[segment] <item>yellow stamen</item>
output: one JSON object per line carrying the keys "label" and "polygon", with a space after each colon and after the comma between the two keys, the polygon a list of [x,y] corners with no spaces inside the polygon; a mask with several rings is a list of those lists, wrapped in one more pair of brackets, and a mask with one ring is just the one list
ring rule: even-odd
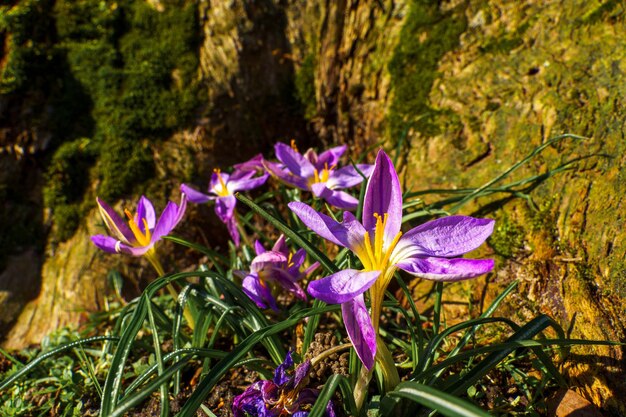
{"label": "yellow stamen", "polygon": [[374,251],[377,261],[380,261],[381,255],[382,257],[383,243],[384,231],[387,219],[387,213],[384,214],[384,218],[377,213],[374,213],[374,217],[376,218],[375,234]]}
{"label": "yellow stamen", "polygon": [[310,184],[322,182],[327,182],[329,178],[331,170],[335,168],[333,167],[329,168],[327,163],[325,163],[325,165],[324,169],[322,169],[321,173],[316,169],[314,169],[314,177],[309,179]]}
{"label": "yellow stamen", "polygon": [[294,266],[294,262],[292,261],[293,253],[290,253],[288,257],[287,263],[287,267],[290,268]]}
{"label": "yellow stamen", "polygon": [[290,144],[292,149],[296,152],[300,153],[299,152],[299,151],[297,147],[295,139],[292,139]]}
{"label": "yellow stamen", "polygon": [[383,265],[387,265],[388,263],[393,250],[402,236],[402,232],[398,232],[395,236],[387,251],[386,250],[385,256],[382,262],[380,263]]}
{"label": "yellow stamen", "polygon": [[217,191],[217,187],[214,187],[213,191],[219,196],[225,197],[230,195],[230,193],[221,175],[221,170],[219,169],[214,169],[213,171],[217,176],[222,189],[218,190]]}
{"label": "yellow stamen", "polygon": [[385,249],[384,233],[388,217],[387,212],[382,216],[375,212],[376,224],[374,230],[374,237],[372,243],[369,232],[365,232],[363,245],[365,254],[360,250],[361,255],[359,257],[364,266],[365,270],[379,270],[383,272],[388,268],[391,255],[403,233],[399,231]]}
{"label": "yellow stamen", "polygon": [[[362,259],[363,264],[364,263],[364,267],[369,270],[373,270],[375,266],[375,259],[371,244],[369,233],[369,232],[366,231],[364,235],[364,243],[368,258],[366,263],[365,260],[366,259]],[[369,265],[365,265],[367,263]]]}
{"label": "yellow stamen", "polygon": [[126,208],[124,211],[129,220],[128,224],[136,239],[138,243],[142,246],[147,246],[149,243],[150,245],[151,237],[150,231],[148,227],[147,220],[144,218],[141,219],[144,225],[145,233],[141,232],[141,231],[134,218],[131,212]]}

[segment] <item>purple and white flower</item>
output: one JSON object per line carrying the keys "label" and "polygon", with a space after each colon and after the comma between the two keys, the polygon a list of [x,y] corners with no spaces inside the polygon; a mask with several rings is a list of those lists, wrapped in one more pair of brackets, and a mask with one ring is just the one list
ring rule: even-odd
{"label": "purple and white flower", "polygon": [[[275,146],[276,156],[280,163],[267,161],[263,162],[268,172],[286,184],[312,193],[315,197],[323,199],[335,207],[348,210],[355,210],[358,205],[358,200],[349,194],[339,190],[353,187],[363,182],[363,176],[351,165],[338,168],[339,160],[346,150],[345,145],[329,149],[318,155],[312,148],[308,150],[303,154],[299,154],[293,141],[291,147],[279,142]],[[371,164],[356,164],[357,169],[368,178],[374,168]]]}
{"label": "purple and white flower", "polygon": [[[288,416],[299,417],[308,417],[309,411],[302,411],[302,408],[314,404],[319,394],[317,390],[310,388],[306,388],[310,366],[310,361],[306,361],[297,367],[291,377],[287,371],[294,366],[290,351],[286,357],[284,362],[276,368],[273,379],[255,382],[242,393],[234,398],[232,408],[235,417],[284,417]],[[325,412],[325,417],[335,417],[333,402],[329,401]]]}
{"label": "purple and white flower", "polygon": [[[308,227],[322,237],[338,245],[349,248],[361,261],[363,270],[347,269],[310,283],[307,291],[314,297],[328,303],[341,304],[343,317],[349,337],[361,361],[370,370],[374,364],[380,314],[384,293],[396,269],[399,268],[417,277],[438,281],[455,281],[477,277],[491,271],[494,265],[493,260],[464,259],[459,256],[479,247],[493,231],[494,220],[462,216],[450,216],[434,220],[418,226],[403,234],[401,230],[402,218],[402,189],[391,159],[381,150],[378,154],[365,194],[362,223],[349,212],[344,212],[343,222],[338,222],[301,202],[292,202],[288,206]],[[364,292],[370,289],[371,309],[371,319],[364,302]]]}
{"label": "purple and white flower", "polygon": [[219,169],[214,170],[208,188],[208,195],[200,192],[183,183],[180,188],[182,192],[186,194],[192,203],[201,204],[211,201],[215,201],[215,211],[220,220],[226,225],[230,235],[236,246],[239,246],[240,239],[235,212],[235,208],[237,200],[234,194],[239,191],[251,190],[264,184],[270,175],[266,173],[256,177],[258,171],[254,168],[259,164],[258,156],[251,160],[241,164],[243,169],[236,170],[231,174],[222,173]]}
{"label": "purple and white flower", "polygon": [[129,210],[124,210],[128,220],[124,221],[109,205],[99,198],[96,199],[100,213],[112,236],[102,235],[95,235],[91,237],[92,242],[100,249],[110,253],[124,253],[136,256],[141,256],[152,251],[157,241],[171,232],[181,220],[186,209],[187,197],[183,192],[179,206],[170,200],[157,221],[154,207],[148,198],[142,196],[138,202],[136,214],[132,214]]}
{"label": "purple and white flower", "polygon": [[271,308],[278,311],[275,299],[270,284],[278,284],[281,288],[290,292],[302,300],[306,300],[306,295],[302,288],[298,285],[298,281],[307,276],[318,267],[319,263],[315,262],[303,271],[301,269],[306,257],[305,249],[300,249],[294,253],[290,252],[286,244],[284,235],[281,235],[270,250],[266,250],[260,242],[256,241],[254,246],[257,256],[252,260],[249,273],[242,271],[235,271],[235,273],[243,278],[242,286],[244,291],[255,303],[260,308]]}

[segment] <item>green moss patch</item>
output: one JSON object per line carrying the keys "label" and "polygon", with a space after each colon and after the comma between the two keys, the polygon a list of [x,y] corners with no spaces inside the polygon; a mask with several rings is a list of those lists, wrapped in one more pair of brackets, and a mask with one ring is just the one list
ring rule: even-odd
{"label": "green moss patch", "polygon": [[436,135],[440,128],[435,121],[437,110],[429,106],[429,94],[432,85],[438,75],[437,71],[440,59],[447,52],[458,46],[460,36],[465,30],[467,24],[464,14],[453,11],[442,12],[437,3],[426,0],[414,0],[411,4],[407,18],[400,34],[400,39],[389,65],[393,97],[388,116],[389,135],[394,142],[406,135],[408,129],[417,129],[427,135]]}

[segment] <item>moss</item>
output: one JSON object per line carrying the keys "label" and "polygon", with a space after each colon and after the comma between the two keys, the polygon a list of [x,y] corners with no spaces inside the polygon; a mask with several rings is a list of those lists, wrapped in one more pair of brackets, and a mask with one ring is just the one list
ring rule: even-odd
{"label": "moss", "polygon": [[440,59],[447,52],[458,46],[460,37],[467,25],[464,14],[455,10],[443,12],[438,8],[438,3],[425,0],[415,0],[411,2],[409,12],[400,34],[400,39],[389,65],[391,84],[394,94],[387,119],[391,140],[396,141],[405,135],[408,129],[414,128],[428,135],[435,135],[440,129],[436,121],[438,111],[429,105],[429,95],[431,87],[438,74],[437,70]]}
{"label": "moss", "polygon": [[[596,8],[593,8],[576,20],[575,24],[579,25],[588,24],[592,24],[600,22],[606,20],[606,16],[612,14],[616,7],[622,4],[622,2],[617,0],[609,0],[602,3],[599,3]],[[621,10],[615,14],[623,14],[623,5]]]}
{"label": "moss", "polygon": [[106,175],[102,175],[98,192],[99,196],[108,201],[111,201],[127,193],[134,191],[134,187],[150,179],[154,171],[154,166],[152,154],[147,143],[134,143],[130,140],[125,140],[121,138],[110,138],[106,144],[106,150],[101,152],[98,169],[99,173],[109,173]]}
{"label": "moss", "polygon": [[524,247],[524,243],[525,237],[523,228],[517,224],[508,216],[506,212],[503,212],[502,216],[497,219],[493,234],[489,238],[488,242],[497,254],[507,259],[513,259]]}
{"label": "moss", "polygon": [[89,169],[96,155],[94,145],[87,139],[80,139],[70,142],[66,142],[57,149],[49,164],[46,176],[46,184],[43,190],[44,204],[51,209],[55,225],[55,237],[59,240],[64,240],[72,236],[78,226],[83,213],[82,209],[83,197],[89,185]]}
{"label": "moss", "polygon": [[295,74],[295,86],[297,97],[304,109],[304,115],[307,120],[311,120],[316,114],[317,104],[316,106],[315,87],[315,78],[314,73],[316,64],[314,54],[308,54],[304,59],[301,66]]}
{"label": "moss", "polygon": [[7,54],[3,57],[0,69],[0,94],[6,94],[22,92],[39,79],[39,75],[54,59],[54,51],[48,48],[53,40],[51,36],[54,32],[51,28],[54,22],[49,16],[52,2],[43,0],[27,0],[12,6],[0,6],[0,32],[3,36]]}
{"label": "moss", "polygon": [[[93,203],[93,195],[87,184],[97,180],[97,194],[110,201],[134,192],[139,184],[150,180],[155,172],[149,143],[163,139],[190,122],[199,103],[196,75],[198,63],[196,55],[198,29],[195,2],[163,1],[164,10],[159,12],[141,0],[118,3],[101,2],[94,0],[79,2],[60,0],[55,2],[53,15],[58,39],[51,48],[64,60],[63,71],[56,75],[55,82],[61,86],[61,94],[54,100],[55,116],[50,123],[56,133],[54,142],[60,145],[51,159],[44,194],[46,205],[53,213],[55,239],[63,240],[70,236]],[[82,135],[91,137],[88,155],[79,150]],[[60,185],[60,179],[67,182],[67,186]]]}

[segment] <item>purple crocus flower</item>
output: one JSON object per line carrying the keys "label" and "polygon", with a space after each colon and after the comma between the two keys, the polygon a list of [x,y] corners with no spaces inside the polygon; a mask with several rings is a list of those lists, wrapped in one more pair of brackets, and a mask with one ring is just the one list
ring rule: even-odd
{"label": "purple crocus flower", "polygon": [[124,253],[136,256],[152,253],[155,243],[173,230],[182,218],[186,208],[187,198],[184,192],[181,197],[181,203],[178,205],[170,201],[165,208],[157,222],[154,208],[149,199],[143,196],[139,199],[136,212],[134,216],[129,210],[124,210],[128,220],[124,221],[112,208],[99,198],[96,199],[100,213],[112,236],[100,235],[95,235],[91,237],[92,242],[100,249],[110,253]]}
{"label": "purple crocus flower", "polygon": [[222,173],[219,169],[214,170],[209,185],[208,190],[209,194],[205,194],[194,189],[185,184],[180,187],[181,191],[188,195],[189,200],[193,203],[202,204],[214,200],[215,202],[215,212],[222,222],[226,225],[230,235],[237,247],[240,242],[240,236],[237,227],[237,222],[235,216],[235,206],[237,201],[234,193],[241,191],[254,189],[264,184],[269,176],[267,173],[256,177],[257,171],[253,168],[256,163],[253,159],[243,164],[245,169],[236,170],[231,174]]}
{"label": "purple crocus flower", "polygon": [[[306,361],[298,366],[294,371],[293,376],[289,376],[287,371],[293,366],[293,360],[289,351],[284,362],[276,368],[273,379],[255,382],[242,393],[234,398],[232,408],[235,417],[283,417],[287,416],[300,417],[307,417],[310,412],[300,410],[304,406],[309,406],[315,403],[319,393],[316,389],[305,388],[308,381],[308,375],[310,367],[310,361]],[[325,415],[329,417],[335,417],[334,405],[329,400]]]}
{"label": "purple crocus flower", "polygon": [[[280,164],[267,161],[263,162],[268,172],[283,182],[294,187],[311,192],[315,197],[323,199],[335,207],[348,210],[354,210],[358,205],[358,200],[349,194],[338,190],[356,186],[362,182],[363,178],[352,165],[337,168],[339,160],[346,150],[345,145],[329,149],[318,155],[313,149],[307,150],[303,155],[298,152],[293,141],[291,147],[281,143],[275,144],[275,152]],[[367,177],[371,174],[373,166],[369,164],[356,164],[357,168]]]}
{"label": "purple crocus flower", "polygon": [[[380,312],[385,290],[397,267],[420,278],[438,281],[456,281],[476,277],[491,271],[494,264],[493,260],[466,259],[458,257],[479,247],[493,231],[494,220],[461,216],[450,216],[428,222],[412,229],[403,235],[401,231],[402,215],[402,191],[396,171],[389,157],[382,150],[378,153],[373,172],[366,190],[363,209],[363,223],[358,222],[351,212],[344,212],[343,222],[340,223],[300,202],[292,202],[288,206],[310,229],[329,241],[352,250],[363,264],[363,270],[347,269],[310,283],[308,287],[309,294],[327,303],[341,304],[344,321],[350,339],[360,359],[369,370],[374,363]],[[371,320],[364,302],[364,292],[369,289],[372,309]]]}
{"label": "purple crocus flower", "polygon": [[266,251],[259,241],[255,241],[255,249],[257,256],[252,260],[249,273],[242,271],[235,271],[235,273],[243,278],[242,286],[244,291],[255,303],[260,308],[271,308],[278,311],[275,299],[268,284],[274,282],[301,299],[306,301],[306,295],[303,290],[297,283],[301,279],[307,276],[320,265],[317,261],[301,272],[300,269],[306,258],[306,252],[302,248],[294,253],[290,252],[286,244],[284,235],[281,235],[270,251]]}

